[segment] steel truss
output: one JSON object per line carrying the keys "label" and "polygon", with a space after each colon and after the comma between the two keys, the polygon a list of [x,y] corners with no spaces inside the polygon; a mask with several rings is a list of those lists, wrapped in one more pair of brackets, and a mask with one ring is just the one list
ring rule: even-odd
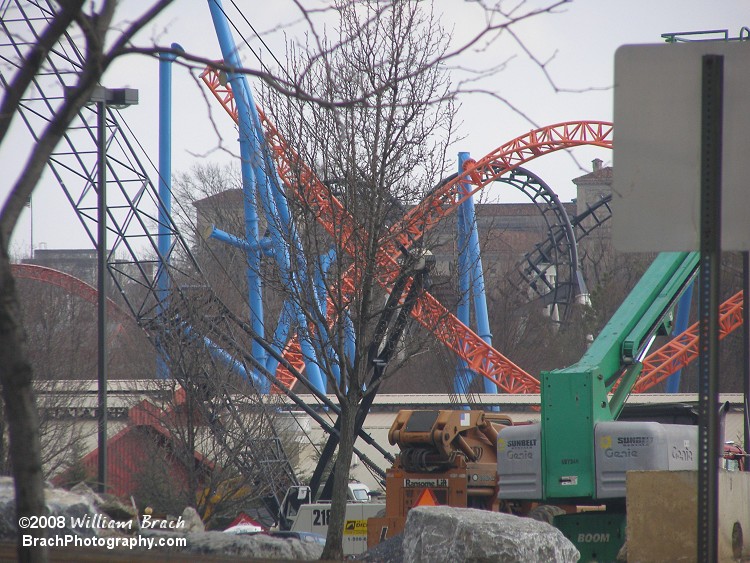
{"label": "steel truss", "polygon": [[[157,187],[150,179],[143,161],[145,154],[129,130],[123,127],[119,111],[107,106],[105,122],[107,181],[105,186],[98,186],[97,171],[99,164],[97,145],[98,132],[95,107],[83,107],[52,154],[47,164],[82,224],[93,246],[97,248],[97,206],[100,188],[106,190],[108,243],[107,268],[119,295],[153,342],[167,335],[185,339],[184,327],[193,323],[203,331],[202,335],[225,343],[232,350],[234,362],[242,362],[242,343],[223,304],[211,289],[188,245],[160,200]],[[53,118],[64,97],[66,87],[74,86],[83,67],[83,54],[67,32],[50,52],[20,104],[18,113],[35,143]],[[0,3],[0,63],[13,74],[23,67],[27,56],[33,52],[39,37],[56,15],[56,8],[49,0],[7,0]],[[272,493],[279,501],[296,478],[287,457],[270,459],[268,445],[250,443],[242,454],[249,472],[260,466]],[[46,274],[39,280],[57,284],[88,299],[91,292],[62,278]],[[156,284],[161,270],[171,281],[166,310]],[[215,314],[196,314],[193,301],[201,296],[209,301]],[[160,254],[157,233],[160,229],[172,238],[167,252]],[[0,71],[0,84],[6,89],[9,82]],[[26,267],[21,274],[37,275]],[[278,439],[271,424],[272,439]]]}

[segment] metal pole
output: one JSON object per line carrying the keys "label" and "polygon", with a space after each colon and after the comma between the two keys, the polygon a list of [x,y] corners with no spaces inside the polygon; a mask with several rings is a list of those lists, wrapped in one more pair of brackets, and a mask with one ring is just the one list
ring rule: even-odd
{"label": "metal pole", "polygon": [[97,279],[98,333],[97,337],[98,349],[98,368],[97,372],[98,390],[98,492],[106,492],[107,478],[107,382],[106,365],[107,361],[106,346],[106,289],[105,285],[107,261],[106,250],[106,140],[106,100],[96,102],[97,112],[97,119],[98,201],[97,264]]}
{"label": "metal pole", "polygon": [[700,182],[701,218],[700,248],[701,254],[700,284],[699,359],[699,464],[698,487],[698,544],[697,561],[708,562],[718,561],[718,480],[719,446],[719,408],[718,385],[719,363],[719,308],[721,237],[721,175],[723,100],[723,57],[719,55],[704,55],[702,61],[701,178]]}
{"label": "metal pole", "polygon": [[[249,320],[256,334],[264,336],[262,289],[262,281],[260,276],[261,254],[258,249],[259,237],[259,219],[257,205],[258,172],[262,173],[262,168],[257,166],[261,161],[261,157],[258,153],[255,144],[256,139],[249,111],[245,86],[240,75],[229,72],[228,79],[234,92],[238,116],[240,152],[241,156],[240,165],[243,187],[243,199],[245,218],[245,237],[254,249],[247,252],[247,263],[246,274],[248,286]],[[226,64],[238,68],[242,66],[220,0],[209,1],[209,7],[223,56]],[[252,355],[264,366],[266,359],[266,352],[255,340],[252,344]],[[320,389],[323,381],[318,377],[314,384]],[[271,390],[263,388],[264,392]]]}
{"label": "metal pole", "polygon": [[33,226],[33,197],[30,195],[28,205],[29,209],[30,225],[30,257],[33,261],[34,255],[34,249]]}

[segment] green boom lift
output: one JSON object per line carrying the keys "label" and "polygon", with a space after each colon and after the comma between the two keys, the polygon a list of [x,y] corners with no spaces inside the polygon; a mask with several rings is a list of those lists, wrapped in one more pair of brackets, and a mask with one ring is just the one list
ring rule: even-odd
{"label": "green boom lift", "polygon": [[660,253],[578,363],[567,368],[541,373],[541,423],[505,428],[500,433],[498,443],[498,467],[501,499],[533,501],[557,505],[606,505],[607,511],[563,515],[555,518],[555,523],[577,546],[582,553],[581,561],[613,561],[624,538],[624,503],[625,471],[633,469],[691,469],[697,467],[697,430],[691,426],[658,424],[654,422],[622,422],[617,419],[642,367],[641,360],[656,334],[669,334],[675,304],[698,270],[699,254],[694,252]]}

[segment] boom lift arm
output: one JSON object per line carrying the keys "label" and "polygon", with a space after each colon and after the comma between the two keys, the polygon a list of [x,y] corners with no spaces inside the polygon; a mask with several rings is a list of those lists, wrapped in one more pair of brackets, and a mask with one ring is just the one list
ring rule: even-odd
{"label": "boom lift arm", "polygon": [[[677,300],[698,269],[699,253],[673,252],[660,253],[579,362],[568,368],[542,373],[541,399],[542,405],[541,435],[544,498],[595,498],[594,428],[597,423],[616,419],[642,368],[641,358],[646,352],[653,337],[669,324],[672,310]],[[616,387],[611,399],[609,393]]]}

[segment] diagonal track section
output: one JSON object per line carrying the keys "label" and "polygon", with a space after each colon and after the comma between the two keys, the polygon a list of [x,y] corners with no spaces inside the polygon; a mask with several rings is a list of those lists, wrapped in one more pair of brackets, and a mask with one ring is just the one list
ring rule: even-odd
{"label": "diagonal track section", "polygon": [[[494,381],[505,392],[529,392],[538,387],[538,381],[489,345],[462,323],[430,294],[423,291],[411,315],[423,326],[434,333],[446,346],[465,359],[471,367]],[[344,251],[354,256],[361,245],[360,231],[353,218],[314,173],[288,145],[275,127],[259,109],[267,141],[276,165],[278,174],[284,184],[290,187],[295,195],[313,210],[319,222],[342,247]],[[230,86],[222,85],[217,72],[209,68],[202,73],[201,78],[233,119],[237,122],[237,112]],[[393,286],[399,274],[400,249],[393,250],[391,255],[384,254],[382,248],[378,253],[378,270],[376,279],[380,285],[387,289]],[[353,266],[339,281],[338,291],[347,298],[354,293],[360,273]],[[284,350],[289,359],[300,358],[296,341],[292,340]],[[411,279],[404,292],[410,287]],[[282,379],[288,381],[288,375]]]}
{"label": "diagonal track section", "polygon": [[[637,393],[642,393],[663,381],[698,358],[699,352],[698,339],[698,323],[694,323],[685,331],[645,358],[643,362],[643,370],[633,389]],[[719,317],[719,339],[724,338],[743,324],[743,292],[741,291],[731,297],[720,306]]]}
{"label": "diagonal track section", "polygon": [[[398,257],[443,218],[454,211],[460,203],[496,179],[529,161],[545,154],[582,145],[589,145],[612,148],[612,123],[597,121],[580,121],[563,123],[534,130],[503,145],[477,162],[470,161],[464,172],[437,189],[395,224],[381,242],[377,257],[379,282],[386,288],[391,287],[398,275]],[[413,312],[413,316],[482,375],[507,392],[538,392],[538,381],[487,344],[428,294],[424,292]],[[330,231],[338,226],[336,240],[342,235],[357,233],[351,217],[337,215],[343,209],[314,174],[286,144],[275,129],[268,131],[269,121],[264,120],[267,139],[279,168],[279,174],[298,196],[319,205],[318,215],[323,226]],[[228,113],[236,120],[236,109],[231,88],[221,84],[218,73],[209,68],[202,75],[203,80]],[[344,247],[355,243],[354,236],[346,236]],[[291,178],[285,178],[283,174],[287,170],[295,173]],[[357,276],[355,271],[344,278]]]}

